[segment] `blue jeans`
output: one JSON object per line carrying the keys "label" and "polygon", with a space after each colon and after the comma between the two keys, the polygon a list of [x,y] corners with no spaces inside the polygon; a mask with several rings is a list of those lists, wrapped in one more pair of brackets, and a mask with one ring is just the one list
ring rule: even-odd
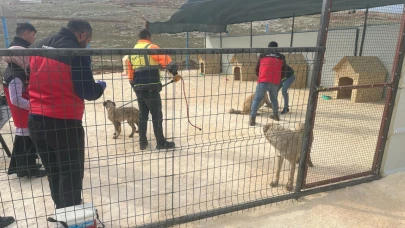
{"label": "blue jeans", "polygon": [[274,115],[278,115],[278,102],[277,98],[279,89],[279,85],[270,83],[258,83],[257,85],[254,99],[252,103],[250,117],[252,118],[256,117],[257,112],[260,103],[266,94],[266,92],[268,92],[270,97],[270,100],[272,104],[273,112]]}
{"label": "blue jeans", "polygon": [[[288,108],[289,108],[289,100],[288,89],[292,84],[295,80],[295,75],[291,77],[280,83],[279,85],[278,92],[281,88],[282,89],[282,93],[284,100],[284,110]],[[270,93],[269,94],[270,96]]]}

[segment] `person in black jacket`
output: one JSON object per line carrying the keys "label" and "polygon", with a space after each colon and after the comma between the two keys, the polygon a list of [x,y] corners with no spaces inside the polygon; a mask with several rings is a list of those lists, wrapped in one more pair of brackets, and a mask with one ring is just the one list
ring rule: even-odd
{"label": "person in black jacket", "polygon": [[[5,56],[3,59],[8,65],[3,77],[3,86],[5,94],[13,119],[14,124],[16,128],[12,154],[8,171],[8,175],[14,174],[16,173],[18,177],[41,177],[46,176],[45,170],[40,170],[41,164],[36,164],[37,155],[35,147],[30,137],[28,129],[28,119],[29,109],[28,88],[29,56]],[[23,49],[27,48],[35,41],[36,31],[33,25],[26,23],[17,24],[16,35],[10,45],[10,49]]]}
{"label": "person in black jacket", "polygon": [[[89,56],[54,56],[50,57],[40,56],[31,56],[30,61],[30,84],[29,93],[31,106],[28,125],[30,134],[44,165],[49,177],[51,195],[57,209],[77,205],[82,202],[81,194],[84,171],[84,162],[85,134],[82,122],[85,107],[84,100],[96,100],[102,96],[107,84],[103,81],[95,82],[93,76],[91,68],[91,61]],[[56,49],[61,48],[86,48],[92,38],[92,28],[88,22],[83,20],[70,20],[66,28],[62,28],[58,33],[33,44],[34,48]]]}

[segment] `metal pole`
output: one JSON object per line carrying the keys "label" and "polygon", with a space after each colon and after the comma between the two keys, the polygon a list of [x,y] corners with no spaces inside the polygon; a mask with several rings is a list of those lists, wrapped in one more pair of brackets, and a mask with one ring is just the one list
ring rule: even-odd
{"label": "metal pole", "polygon": [[294,33],[295,19],[295,14],[293,14],[292,23],[291,37],[290,46],[291,48],[293,45],[293,41]]}
{"label": "metal pole", "polygon": [[269,26],[270,25],[266,24],[266,30],[265,31],[267,35],[269,31]]}
{"label": "metal pole", "polygon": [[385,104],[379,136],[377,141],[377,145],[375,153],[373,163],[372,170],[376,175],[380,174],[380,171],[388,134],[394,108],[399,82],[400,84],[401,72],[402,72],[405,53],[405,5],[403,11],[400,30],[396,49],[392,71],[391,79],[393,84],[392,88],[387,87],[387,91],[388,90],[386,99]]}
{"label": "metal pole", "polygon": [[[189,46],[189,32],[186,32],[186,47],[188,50]],[[186,70],[189,70],[189,56],[187,53],[186,58]]]}
{"label": "metal pole", "polygon": [[354,56],[357,56],[358,46],[359,32],[360,31],[358,27],[356,30],[355,46],[354,52]]}
{"label": "metal pole", "polygon": [[253,44],[253,30],[252,21],[250,24],[250,48],[252,48]]}
{"label": "metal pole", "polygon": [[[300,192],[303,187],[304,188],[307,169],[307,161],[308,161],[312,144],[313,134],[313,130],[315,119],[315,111],[317,106],[318,96],[317,88],[320,84],[325,50],[315,53],[314,66],[310,90],[310,94],[309,101],[307,108],[306,118],[305,125],[305,133],[303,141],[303,148],[301,152],[298,172],[297,179],[296,187],[295,191]],[[320,27],[318,31],[317,47],[326,47],[327,38],[332,4],[332,0],[323,0],[320,22]]]}
{"label": "metal pole", "polygon": [[369,6],[368,4],[366,10],[365,14],[365,18],[363,28],[363,30],[361,44],[360,49],[359,56],[362,56],[364,43],[366,32],[367,25],[368,15],[369,10]]}
{"label": "metal pole", "polygon": [[10,44],[9,43],[9,38],[8,29],[6,17],[1,17],[2,21],[2,25],[4,34],[4,37],[6,48],[8,48]]}
{"label": "metal pole", "polygon": [[206,43],[207,35],[205,31],[204,33],[204,48],[207,48]]}

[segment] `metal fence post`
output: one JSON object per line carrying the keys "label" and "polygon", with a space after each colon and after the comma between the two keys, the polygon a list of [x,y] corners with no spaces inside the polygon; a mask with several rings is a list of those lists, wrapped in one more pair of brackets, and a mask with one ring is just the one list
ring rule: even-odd
{"label": "metal fence post", "polygon": [[366,10],[365,14],[365,18],[363,28],[361,43],[360,48],[359,56],[362,56],[364,43],[366,34],[367,24],[369,10],[369,6],[368,4]]}
{"label": "metal fence post", "polygon": [[290,47],[294,46],[293,45],[294,32],[295,20],[295,15],[294,13],[292,20],[292,27],[291,34]]}
{"label": "metal fence post", "polygon": [[[310,94],[308,102],[307,109],[305,124],[305,135],[304,135],[302,151],[301,152],[298,172],[295,192],[297,193],[301,191],[305,183],[305,180],[307,168],[307,162],[309,157],[310,151],[312,144],[313,132],[314,123],[315,119],[315,113],[317,105],[318,95],[317,88],[320,84],[323,64],[325,50],[315,53],[314,66],[313,74],[312,79],[310,90]],[[332,0],[323,0],[321,17],[320,20],[320,27],[318,33],[317,43],[317,47],[326,47],[327,38],[332,4]]]}
{"label": "metal fence post", "polygon": [[383,115],[376,149],[373,162],[372,171],[377,175],[379,175],[387,139],[387,135],[388,135],[396,97],[401,76],[402,69],[405,56],[405,6],[404,6],[402,15],[401,24],[397,45],[393,64],[391,77],[392,83],[392,88],[388,87],[388,91]]}
{"label": "metal fence post", "polygon": [[10,47],[9,46],[9,38],[8,29],[6,17],[1,17],[3,30],[4,33],[4,37],[6,48]]}
{"label": "metal fence post", "polygon": [[[186,32],[186,48],[189,48],[189,32]],[[186,70],[190,69],[189,68],[189,56],[187,53],[186,58]]]}

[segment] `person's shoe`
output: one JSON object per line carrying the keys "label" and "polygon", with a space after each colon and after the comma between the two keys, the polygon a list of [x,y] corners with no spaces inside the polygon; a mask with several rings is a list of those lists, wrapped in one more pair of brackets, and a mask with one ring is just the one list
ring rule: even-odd
{"label": "person's shoe", "polygon": [[289,113],[289,108],[284,108],[282,112],[280,113],[283,115]]}
{"label": "person's shoe", "polygon": [[156,149],[160,150],[163,149],[171,149],[175,148],[175,144],[174,142],[170,142],[166,141],[165,143],[161,144],[157,144]]}
{"label": "person's shoe", "polygon": [[143,143],[140,143],[140,150],[145,150],[148,146],[148,142],[147,141]]}
{"label": "person's shoe", "polygon": [[15,219],[12,217],[11,216],[3,217],[0,216],[0,228],[4,228],[10,225],[15,222]]}
{"label": "person's shoe", "polygon": [[255,126],[256,122],[256,117],[251,117],[249,123],[250,126]]}
{"label": "person's shoe", "polygon": [[273,114],[268,117],[276,121],[280,121],[280,119],[278,115],[274,114]]}
{"label": "person's shoe", "polygon": [[45,170],[37,169],[34,170],[24,171],[17,172],[17,176],[20,178],[25,177],[31,178],[34,177],[42,177],[47,176],[47,174]]}

